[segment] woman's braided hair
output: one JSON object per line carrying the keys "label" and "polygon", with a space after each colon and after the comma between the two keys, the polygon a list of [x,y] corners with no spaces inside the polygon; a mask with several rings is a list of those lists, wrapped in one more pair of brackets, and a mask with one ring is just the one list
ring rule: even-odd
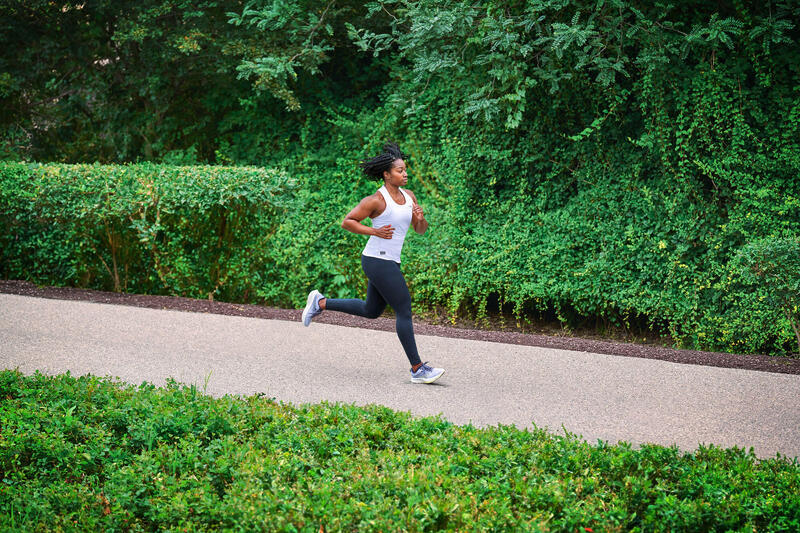
{"label": "woman's braided hair", "polygon": [[363,170],[366,175],[378,180],[383,180],[383,172],[391,169],[394,161],[398,159],[406,159],[407,157],[400,149],[396,143],[390,143],[384,145],[383,150],[380,154],[372,158],[361,161],[359,165]]}

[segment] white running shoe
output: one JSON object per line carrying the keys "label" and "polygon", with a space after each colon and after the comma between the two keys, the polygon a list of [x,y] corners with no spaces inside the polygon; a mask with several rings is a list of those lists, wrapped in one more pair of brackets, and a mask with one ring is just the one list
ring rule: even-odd
{"label": "white running shoe", "polygon": [[315,289],[310,292],[307,299],[307,304],[302,314],[302,321],[305,327],[309,326],[313,318],[322,313],[323,310],[319,307],[319,300],[325,297],[320,292]]}
{"label": "white running shoe", "polygon": [[441,368],[436,368],[429,366],[426,361],[420,366],[416,372],[411,371],[411,382],[414,383],[426,383],[424,384],[432,383],[442,376],[444,374],[445,370]]}

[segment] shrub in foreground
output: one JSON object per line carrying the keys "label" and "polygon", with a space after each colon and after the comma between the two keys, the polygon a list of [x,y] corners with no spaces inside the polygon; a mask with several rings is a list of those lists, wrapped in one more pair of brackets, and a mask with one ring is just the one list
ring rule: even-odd
{"label": "shrub in foreground", "polygon": [[759,461],[751,451],[702,447],[692,453],[649,444],[636,449],[625,443],[591,445],[572,435],[557,436],[540,429],[525,431],[507,426],[484,428],[454,425],[437,418],[418,418],[382,407],[327,404],[291,406],[261,396],[212,398],[196,388],[169,381],[164,389],[145,383],[137,387],[94,376],[26,376],[16,371],[0,371],[0,529],[141,531],[148,530],[244,530],[321,531],[356,530],[448,530],[629,531],[797,531],[800,527],[800,465],[781,456]]}

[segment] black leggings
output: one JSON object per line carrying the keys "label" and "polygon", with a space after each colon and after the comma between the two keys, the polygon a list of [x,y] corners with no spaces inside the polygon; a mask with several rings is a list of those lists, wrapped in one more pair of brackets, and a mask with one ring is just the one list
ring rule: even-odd
{"label": "black leggings", "polygon": [[373,319],[380,316],[388,303],[396,313],[396,331],[401,343],[412,366],[421,363],[417,349],[413,330],[410,294],[405,280],[400,269],[400,265],[394,261],[375,258],[362,255],[361,260],[362,268],[368,279],[367,296],[366,301],[358,299],[338,299],[326,298],[326,310],[338,311]]}

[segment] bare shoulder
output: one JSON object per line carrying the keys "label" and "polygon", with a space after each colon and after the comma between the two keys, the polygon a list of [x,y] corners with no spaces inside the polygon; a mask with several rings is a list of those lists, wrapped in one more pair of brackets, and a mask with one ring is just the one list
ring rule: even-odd
{"label": "bare shoulder", "polygon": [[374,218],[380,215],[386,209],[386,204],[380,192],[376,191],[375,193],[365,197],[362,199],[357,208],[364,217]]}
{"label": "bare shoulder", "polygon": [[377,191],[370,195],[363,198],[361,202],[363,204],[370,207],[379,208],[385,207],[385,202],[382,195]]}
{"label": "bare shoulder", "polygon": [[418,203],[416,197],[413,192],[407,189],[402,189],[407,193],[408,193],[414,203]]}

